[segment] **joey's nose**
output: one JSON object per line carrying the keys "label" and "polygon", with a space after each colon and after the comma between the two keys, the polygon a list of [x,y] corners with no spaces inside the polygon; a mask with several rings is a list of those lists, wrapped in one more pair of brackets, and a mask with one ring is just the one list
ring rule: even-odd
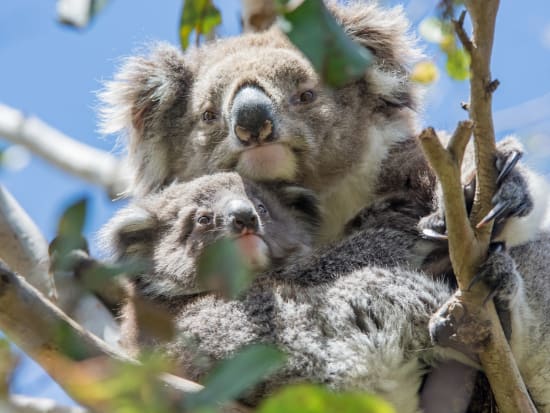
{"label": "joey's nose", "polygon": [[236,137],[238,138],[240,142],[246,145],[254,143],[261,143],[273,140],[274,133],[273,110],[272,101],[262,90],[257,87],[251,86],[245,86],[237,92],[234,98],[232,109],[232,123]]}
{"label": "joey's nose", "polygon": [[240,234],[244,230],[250,230],[254,232],[257,232],[259,228],[258,218],[256,213],[251,204],[241,200],[232,200],[227,204],[226,211],[230,228],[233,232]]}

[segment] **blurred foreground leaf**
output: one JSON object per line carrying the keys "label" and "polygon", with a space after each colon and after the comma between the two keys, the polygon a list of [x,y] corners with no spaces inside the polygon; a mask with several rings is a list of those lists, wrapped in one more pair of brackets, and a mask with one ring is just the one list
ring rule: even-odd
{"label": "blurred foreground leaf", "polygon": [[427,84],[432,83],[437,80],[439,74],[438,70],[436,66],[433,62],[429,61],[424,61],[416,64],[413,69],[410,76],[412,81],[423,84]]}
{"label": "blurred foreground leaf", "polygon": [[284,355],[273,347],[257,344],[245,348],[238,353],[232,358],[221,362],[212,372],[207,379],[205,389],[195,394],[189,395],[185,405],[189,409],[201,408],[215,405],[236,398],[249,388],[257,383],[282,366],[285,359]]}
{"label": "blurred foreground leaf", "polygon": [[467,51],[461,48],[448,53],[446,67],[447,71],[451,78],[461,81],[469,79],[470,73],[470,63],[471,59]]}
{"label": "blurred foreground leaf", "polygon": [[140,413],[144,412],[165,413],[175,413],[180,411],[174,408],[175,404],[169,395],[168,390],[157,378],[161,373],[169,370],[169,363],[159,355],[151,355],[141,358],[142,365],[117,362],[110,360],[92,360],[83,362],[80,370],[81,376],[75,376],[75,387],[71,390],[79,395],[79,399],[87,402],[95,406],[101,405],[105,407],[101,411],[112,413]]}
{"label": "blurred foreground leaf", "polygon": [[87,205],[87,199],[83,198],[72,204],[66,209],[59,220],[57,234],[54,240],[50,243],[49,250],[52,261],[52,267],[56,270],[70,270],[72,260],[69,254],[75,250],[80,250],[88,252],[88,245],[86,240],[82,234],[84,227],[86,217]]}
{"label": "blurred foreground leaf", "polygon": [[[430,42],[438,44],[441,51],[445,53],[447,59],[445,68],[448,74],[452,79],[460,81],[467,80],[470,75],[469,71],[470,65],[470,55],[458,43],[454,28],[451,19],[454,14],[454,6],[460,3],[453,0],[439,2],[439,5],[441,17],[429,17],[423,20],[419,26],[419,31],[423,38]],[[420,62],[413,71],[412,79],[420,83],[430,83],[423,81],[430,77],[430,72],[426,66],[421,66],[425,62]],[[446,7],[452,5],[453,8]]]}
{"label": "blurred foreground leaf", "polygon": [[266,400],[258,409],[258,413],[339,413],[343,412],[348,413],[396,413],[391,405],[378,397],[359,393],[334,393],[320,386],[310,385],[295,385],[297,386],[288,387]]}
{"label": "blurred foreground leaf", "polygon": [[329,12],[323,2],[318,0],[304,0],[295,7],[297,1],[278,0],[278,10],[281,16],[280,23],[281,28],[296,47],[301,50],[310,61],[325,83],[336,87],[344,85],[360,78],[373,60],[371,53],[348,37],[344,31]]}
{"label": "blurred foreground leaf", "polygon": [[221,15],[219,11],[214,5],[212,0],[185,0],[180,20],[179,33],[181,46],[185,50],[189,45],[189,37],[194,30],[198,40],[201,35],[209,35],[222,21]]}
{"label": "blurred foreground leaf", "polygon": [[235,242],[229,239],[221,239],[207,248],[198,261],[198,266],[197,271],[199,284],[208,290],[213,290],[221,292],[226,296],[230,298],[236,297],[245,289],[249,286],[253,279],[253,276],[248,269]]}

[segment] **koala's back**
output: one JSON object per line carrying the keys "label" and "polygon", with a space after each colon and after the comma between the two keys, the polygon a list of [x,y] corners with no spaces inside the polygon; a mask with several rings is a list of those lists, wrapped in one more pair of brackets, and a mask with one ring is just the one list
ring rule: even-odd
{"label": "koala's back", "polygon": [[[176,320],[178,337],[163,348],[183,364],[183,374],[199,381],[215,361],[229,357],[245,345],[260,342],[276,345],[289,356],[285,367],[247,396],[246,401],[254,404],[268,393],[285,384],[304,381],[324,384],[335,390],[352,390],[372,392],[387,398],[401,412],[418,412],[418,393],[426,366],[434,364],[439,356],[430,343],[427,327],[430,314],[439,307],[449,295],[447,288],[431,281],[421,274],[401,270],[372,267],[351,273],[331,283],[316,287],[305,287],[261,277],[241,301],[226,301],[211,295],[182,308]],[[198,354],[193,354],[192,348],[197,348],[200,362],[195,363]]]}

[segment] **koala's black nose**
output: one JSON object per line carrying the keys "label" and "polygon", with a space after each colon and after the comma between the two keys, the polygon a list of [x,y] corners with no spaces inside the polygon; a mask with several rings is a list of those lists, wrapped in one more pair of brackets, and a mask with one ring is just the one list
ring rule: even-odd
{"label": "koala's black nose", "polygon": [[228,218],[228,222],[231,230],[236,233],[239,234],[246,229],[256,232],[258,231],[259,227],[258,217],[254,209],[250,203],[240,200],[231,200],[226,207],[226,213]]}
{"label": "koala's black nose", "polygon": [[274,134],[273,108],[271,99],[258,87],[250,86],[245,86],[237,92],[234,98],[231,115],[234,132],[239,141],[245,145],[267,142],[273,140]]}

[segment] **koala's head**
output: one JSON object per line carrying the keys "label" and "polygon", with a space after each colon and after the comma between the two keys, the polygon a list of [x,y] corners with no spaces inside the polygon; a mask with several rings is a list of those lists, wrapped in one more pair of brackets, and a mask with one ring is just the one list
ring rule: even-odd
{"label": "koala's head", "polygon": [[183,53],[177,48],[163,44],[155,46],[149,55],[130,57],[100,96],[103,101],[103,131],[107,133],[125,132],[128,139],[128,150],[134,173],[134,193],[142,195],[158,189],[176,180],[189,180],[207,173],[234,170],[255,181],[287,180],[320,192],[339,183],[346,174],[371,160],[365,154],[370,153],[379,158],[392,143],[410,137],[416,97],[408,77],[410,65],[419,55],[411,38],[407,34],[408,24],[400,8],[384,10],[374,5],[356,4],[351,6],[330,6],[336,19],[353,39],[372,52],[375,62],[361,79],[336,89],[324,86],[308,60],[288,40],[276,25],[266,32],[245,35],[216,41]]}
{"label": "koala's head", "polygon": [[135,201],[117,213],[101,232],[101,239],[116,259],[132,258],[142,260],[150,266],[146,273],[137,278],[145,294],[169,296],[187,295],[199,292],[196,275],[197,263],[207,248],[224,237],[236,243],[237,250],[251,270],[256,272],[281,265],[288,260],[309,252],[319,219],[316,197],[311,191],[300,187],[284,185],[261,186],[245,180],[235,173],[219,173],[198,178],[187,183],[172,184],[162,190]]}

